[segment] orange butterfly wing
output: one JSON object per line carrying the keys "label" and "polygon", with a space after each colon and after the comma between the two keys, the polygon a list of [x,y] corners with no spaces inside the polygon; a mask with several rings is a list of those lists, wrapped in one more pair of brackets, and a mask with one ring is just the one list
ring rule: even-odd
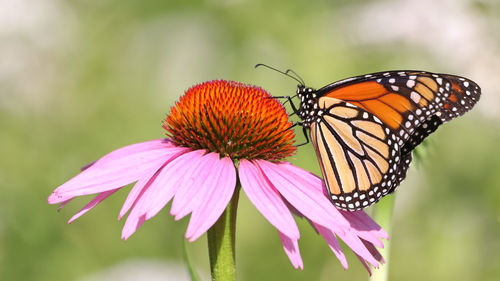
{"label": "orange butterfly wing", "polygon": [[[329,195],[333,203],[340,208],[350,210],[360,209],[377,201],[386,194],[394,191],[404,178],[411,161],[411,151],[443,123],[462,115],[473,107],[480,97],[480,87],[473,81],[457,76],[416,71],[392,71],[350,78],[330,84],[314,92],[318,99],[318,108],[322,111],[317,121],[310,125],[312,141],[316,150]],[[377,126],[382,127],[384,134],[377,137],[366,131]],[[390,154],[385,153],[384,143],[389,148]],[[348,110],[350,115],[342,117]],[[368,138],[362,134],[369,135],[372,139]]]}

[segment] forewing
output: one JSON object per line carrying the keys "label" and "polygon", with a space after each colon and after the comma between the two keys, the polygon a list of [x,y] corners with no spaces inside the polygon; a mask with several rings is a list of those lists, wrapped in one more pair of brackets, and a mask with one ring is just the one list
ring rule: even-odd
{"label": "forewing", "polygon": [[404,147],[404,153],[408,153],[412,150],[441,124],[454,118],[462,115],[473,107],[480,97],[481,91],[476,83],[464,77],[418,71],[392,71],[369,74],[346,79],[329,85],[317,91],[320,97],[329,97],[346,101],[375,115],[395,133],[400,137],[399,145]]}

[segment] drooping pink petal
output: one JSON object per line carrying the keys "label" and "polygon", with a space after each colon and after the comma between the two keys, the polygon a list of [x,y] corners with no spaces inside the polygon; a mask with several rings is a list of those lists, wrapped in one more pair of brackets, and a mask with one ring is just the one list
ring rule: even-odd
{"label": "drooping pink petal", "polygon": [[374,221],[363,211],[358,211],[353,212],[345,211],[341,211],[342,215],[350,222],[352,228],[356,230],[358,236],[363,239],[368,241],[377,246],[383,249],[384,245],[380,238],[389,239],[388,234]]}
{"label": "drooping pink petal", "polygon": [[57,209],[58,212],[67,204],[73,199],[68,199],[68,200],[61,202]]}
{"label": "drooping pink petal", "polygon": [[[325,238],[332,249],[344,266],[348,266],[344,259],[340,253],[338,248],[334,241],[334,233],[340,237],[356,254],[374,266],[378,266],[377,260],[365,246],[360,238],[363,238],[378,245],[382,245],[380,238],[387,236],[385,232],[363,212],[349,214],[344,216],[345,212],[339,210],[334,207],[325,195],[322,181],[314,175],[306,171],[285,162],[276,164],[261,160],[257,160],[258,163],[269,179],[287,201],[303,215],[315,225],[318,230]],[[330,233],[326,232],[328,229]]]}
{"label": "drooping pink petal", "polygon": [[372,275],[372,271],[370,266],[369,265],[366,260],[365,260],[360,256],[357,254],[355,254],[365,268],[368,272],[370,276]]}
{"label": "drooping pink petal", "polygon": [[192,171],[188,173],[181,185],[181,188],[176,193],[172,203],[170,213],[175,216],[175,220],[179,220],[188,214],[192,212],[197,205],[202,203],[206,199],[199,195],[200,188],[204,187],[206,182],[213,176],[211,167],[216,164],[220,157],[220,154],[211,152],[205,155],[198,161],[195,163],[191,163]]}
{"label": "drooping pink petal", "polygon": [[172,160],[176,158],[175,156],[171,158],[165,163],[160,163],[157,169],[152,169],[147,173],[144,174],[137,182],[131,190],[128,195],[120,211],[118,219],[120,220],[130,209],[139,197],[143,192],[150,181],[154,180],[156,175],[160,171],[161,167],[167,164]]}
{"label": "drooping pink petal", "polygon": [[343,233],[341,233],[337,232],[337,234],[352,250],[355,253],[371,264],[375,267],[378,267],[378,262],[373,256],[360,239],[355,231],[350,229],[348,229]]}
{"label": "drooping pink petal", "polygon": [[224,211],[231,199],[233,195],[236,183],[236,172],[232,161],[228,156],[217,160],[212,167],[206,165],[205,169],[211,169],[211,176],[209,181],[205,182],[203,186],[192,187],[201,189],[197,197],[205,199],[199,204],[194,205],[195,208],[192,213],[186,233],[186,237],[192,242],[198,238],[210,228],[218,219]]}
{"label": "drooping pink petal", "polygon": [[[124,227],[122,231],[122,239],[125,240],[129,238],[146,220],[146,214],[141,214],[141,215],[136,212],[135,214],[131,211],[125,223]],[[137,203],[141,202],[140,200],[144,194],[144,192],[148,190],[151,185],[155,183],[155,181],[158,176],[163,170],[164,166],[157,171],[142,187],[143,182],[141,183],[140,190],[129,209],[133,210]],[[121,218],[119,215],[119,221]],[[123,214],[125,213],[120,213]]]}
{"label": "drooping pink petal", "polygon": [[[387,233],[363,211],[352,212],[339,210],[333,207],[333,214],[339,214],[343,217],[335,216],[336,220],[343,221],[351,227],[359,231],[359,236],[375,244],[380,247],[384,247],[380,239],[381,238],[389,239]],[[308,188],[310,188],[322,193],[326,198],[326,189],[322,180],[313,174],[300,168],[285,162],[285,163],[276,164],[286,169],[295,175],[294,179],[298,181],[302,185]],[[327,200],[330,206],[333,205]]]}
{"label": "drooping pink petal", "polygon": [[68,224],[70,224],[75,220],[89,211],[97,205],[108,197],[113,194],[121,188],[117,188],[115,189],[106,191],[99,194],[71,218],[68,222]]}
{"label": "drooping pink petal", "polygon": [[[368,241],[362,240],[363,244],[365,245],[368,250],[377,261],[382,265],[386,262],[385,261],[381,254],[378,251],[374,245]],[[372,274],[372,272],[371,268],[363,257],[362,257],[357,254],[356,255],[360,261],[367,270],[369,273],[371,277]]]}
{"label": "drooping pink petal", "polygon": [[249,199],[253,204],[268,221],[282,233],[288,237],[295,240],[299,239],[300,235],[298,228],[287,206],[276,189],[261,170],[259,166],[248,160],[242,159],[239,164],[239,176],[243,190]]}
{"label": "drooping pink petal", "polygon": [[339,232],[350,225],[346,220],[324,195],[322,191],[318,191],[315,185],[317,186],[316,177],[312,177],[310,173],[305,171],[286,162],[277,164],[262,160],[257,160],[256,162],[260,167],[270,181],[287,201],[292,205],[302,214],[315,223],[328,227],[337,226]]}
{"label": "drooping pink petal", "polygon": [[381,264],[385,264],[385,260],[378,250],[377,249],[372,243],[362,239],[362,241],[363,243],[375,259]]}
{"label": "drooping pink petal", "polygon": [[[177,171],[173,173],[170,177],[169,181],[176,182],[175,185],[170,183],[167,185],[173,187],[171,191],[166,190],[169,188],[162,188],[158,191],[154,193],[152,192],[149,194],[154,198],[150,202],[153,207],[148,210],[146,218],[149,219],[156,215],[170,200],[171,198],[167,200],[165,198],[169,197],[172,191],[174,192],[173,195],[179,190],[183,181],[190,173],[194,163],[198,162],[207,152],[206,150],[197,150],[187,154],[183,155],[181,160],[180,158],[178,163],[171,163],[166,166],[166,169]],[[169,196],[162,196],[166,194]]]}
{"label": "drooping pink petal", "polygon": [[320,225],[316,224],[313,223],[313,224],[315,228],[322,236],[326,241],[330,248],[339,260],[344,268],[344,269],[348,269],[348,264],[345,256],[335,235],[331,230]]}
{"label": "drooping pink petal", "polygon": [[138,180],[144,173],[157,168],[159,164],[166,161],[180,152],[186,151],[189,149],[174,146],[164,140],[158,140],[129,146],[114,151],[100,159],[94,164],[73,178],[57,188],[49,197],[48,202],[52,204],[62,202],[77,196],[96,193],[118,188]]}
{"label": "drooping pink petal", "polygon": [[127,239],[147,220],[151,218],[159,212],[172,198],[179,187],[179,184],[186,175],[186,170],[189,170],[193,162],[199,160],[205,152],[204,150],[196,150],[181,155],[179,156],[163,167],[155,179],[147,188],[137,200],[126,220],[122,233],[122,239]]}
{"label": "drooping pink petal", "polygon": [[293,239],[282,233],[278,231],[282,242],[283,247],[285,252],[289,258],[292,264],[296,269],[300,267],[302,270],[303,268],[303,262],[300,253],[297,239]]}
{"label": "drooping pink petal", "polygon": [[80,168],[80,171],[83,171],[87,169],[96,163],[96,161],[93,161],[89,163]]}

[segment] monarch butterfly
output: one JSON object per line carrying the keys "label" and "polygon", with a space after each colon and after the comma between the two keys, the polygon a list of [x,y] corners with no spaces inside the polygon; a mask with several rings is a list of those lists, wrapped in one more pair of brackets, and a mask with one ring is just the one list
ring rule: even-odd
{"label": "monarch butterfly", "polygon": [[[297,108],[288,97],[294,111],[303,121],[296,123],[304,128],[304,133],[309,130],[311,140],[316,152],[330,199],[335,206],[344,210],[355,211],[373,204],[389,193],[394,192],[404,178],[412,158],[411,151],[443,123],[462,115],[473,107],[480,97],[481,89],[476,83],[466,78],[452,75],[410,70],[379,72],[345,79],[328,85],[318,90],[305,86],[303,80],[290,69],[283,73],[298,81],[297,95],[301,105]],[[288,73],[293,72],[299,79]]]}

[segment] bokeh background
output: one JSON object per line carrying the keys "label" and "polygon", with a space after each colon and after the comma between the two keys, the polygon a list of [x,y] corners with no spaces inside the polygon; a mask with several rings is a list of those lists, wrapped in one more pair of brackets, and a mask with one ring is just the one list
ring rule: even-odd
{"label": "bokeh background", "polygon": [[[457,74],[471,78],[483,87],[483,97],[473,112],[444,126],[431,136],[421,162],[411,166],[408,178],[398,190],[391,239],[390,280],[498,280],[500,273],[500,57],[500,2],[495,0],[269,1],[265,0],[149,1],[104,0],[98,1],[69,0],[0,0],[0,280],[186,280],[182,246],[187,219],[175,223],[166,209],[146,224],[126,242],[119,240],[123,223],[115,220],[129,188],[119,192],[71,225],[65,222],[92,197],[74,200],[59,213],[45,201],[53,189],[76,174],[82,166],[118,147],[165,136],[160,122],[178,97],[193,84],[213,79],[227,79],[258,85],[277,95],[294,94],[296,82],[269,70],[252,68],[257,63],[266,63],[281,69],[294,68],[311,87],[320,87],[339,79],[364,73],[395,69],[417,69]],[[353,254],[347,250],[350,269],[345,271],[323,241],[306,222],[298,220],[302,235],[300,245],[305,267],[303,271],[293,269],[282,249],[277,231],[256,211],[242,192],[237,229],[237,263],[239,280],[367,280],[367,273]],[[204,281],[209,279],[206,237],[187,245],[194,264]],[[302,147],[289,161],[320,174],[311,145]]]}

